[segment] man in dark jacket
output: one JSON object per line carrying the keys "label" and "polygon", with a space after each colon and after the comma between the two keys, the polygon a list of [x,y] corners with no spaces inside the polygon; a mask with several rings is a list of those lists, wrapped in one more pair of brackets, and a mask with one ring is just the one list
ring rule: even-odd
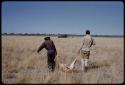
{"label": "man in dark jacket", "polygon": [[57,56],[57,51],[55,46],[53,42],[50,38],[51,37],[45,37],[44,40],[45,40],[42,44],[38,49],[37,51],[39,54],[39,50],[40,52],[44,47],[47,51],[47,52],[48,60],[47,58],[48,68],[52,71],[56,70],[55,69],[55,61],[54,61],[56,54]]}

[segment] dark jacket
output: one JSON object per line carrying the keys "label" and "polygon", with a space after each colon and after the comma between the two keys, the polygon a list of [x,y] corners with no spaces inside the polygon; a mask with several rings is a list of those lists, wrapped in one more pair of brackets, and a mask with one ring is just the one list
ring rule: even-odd
{"label": "dark jacket", "polygon": [[49,52],[53,50],[53,52],[57,54],[57,51],[55,46],[52,40],[45,40],[42,44],[38,49],[37,52],[41,51],[44,47],[48,52]]}

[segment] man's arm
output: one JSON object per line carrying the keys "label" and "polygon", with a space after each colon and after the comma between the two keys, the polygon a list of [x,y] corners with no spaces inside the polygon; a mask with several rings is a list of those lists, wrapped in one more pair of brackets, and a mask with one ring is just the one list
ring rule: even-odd
{"label": "man's arm", "polygon": [[37,52],[38,54],[40,50],[41,51],[45,46],[45,43],[43,42],[41,46],[38,48]]}
{"label": "man's arm", "polygon": [[96,45],[96,43],[94,39],[92,37],[92,45]]}
{"label": "man's arm", "polygon": [[81,46],[79,50],[78,49],[78,53],[79,55],[80,51],[82,48],[84,44],[84,38]]}

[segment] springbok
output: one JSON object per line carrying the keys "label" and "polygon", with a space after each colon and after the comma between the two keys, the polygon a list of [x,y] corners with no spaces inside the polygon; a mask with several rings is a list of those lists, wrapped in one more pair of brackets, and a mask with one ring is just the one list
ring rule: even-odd
{"label": "springbok", "polygon": [[57,61],[60,69],[62,69],[64,71],[68,72],[73,70],[74,69],[74,65],[77,59],[77,56],[74,60],[69,66],[65,64],[59,62],[59,56],[57,54]]}

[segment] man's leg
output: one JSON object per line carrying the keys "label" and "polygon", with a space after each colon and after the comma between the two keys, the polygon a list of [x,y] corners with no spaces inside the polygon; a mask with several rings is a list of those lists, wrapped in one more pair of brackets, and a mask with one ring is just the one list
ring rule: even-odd
{"label": "man's leg", "polygon": [[50,68],[51,70],[51,57],[49,53],[48,55],[48,59],[47,60],[49,70]]}
{"label": "man's leg", "polygon": [[85,51],[84,56],[85,54],[85,58],[84,61],[85,67],[84,71],[87,72],[88,66],[88,61],[90,53],[90,51]]}
{"label": "man's leg", "polygon": [[85,68],[85,72],[87,72],[88,64],[88,59],[84,59]]}
{"label": "man's leg", "polygon": [[53,53],[52,58],[52,63],[51,61],[52,65],[52,71],[56,70],[55,69],[55,63],[54,58],[55,60],[55,55]]}
{"label": "man's leg", "polygon": [[84,59],[85,63],[85,67],[89,66],[88,65],[88,59]]}
{"label": "man's leg", "polygon": [[54,60],[53,55],[54,54],[50,53],[48,55],[48,68],[51,70],[49,71],[53,71],[53,66]]}
{"label": "man's leg", "polygon": [[84,63],[85,63],[83,58],[82,60],[81,58],[81,62],[82,70],[84,70]]}
{"label": "man's leg", "polygon": [[55,67],[55,60],[54,62],[55,56],[52,54],[48,54],[48,68],[52,71],[54,71]]}

